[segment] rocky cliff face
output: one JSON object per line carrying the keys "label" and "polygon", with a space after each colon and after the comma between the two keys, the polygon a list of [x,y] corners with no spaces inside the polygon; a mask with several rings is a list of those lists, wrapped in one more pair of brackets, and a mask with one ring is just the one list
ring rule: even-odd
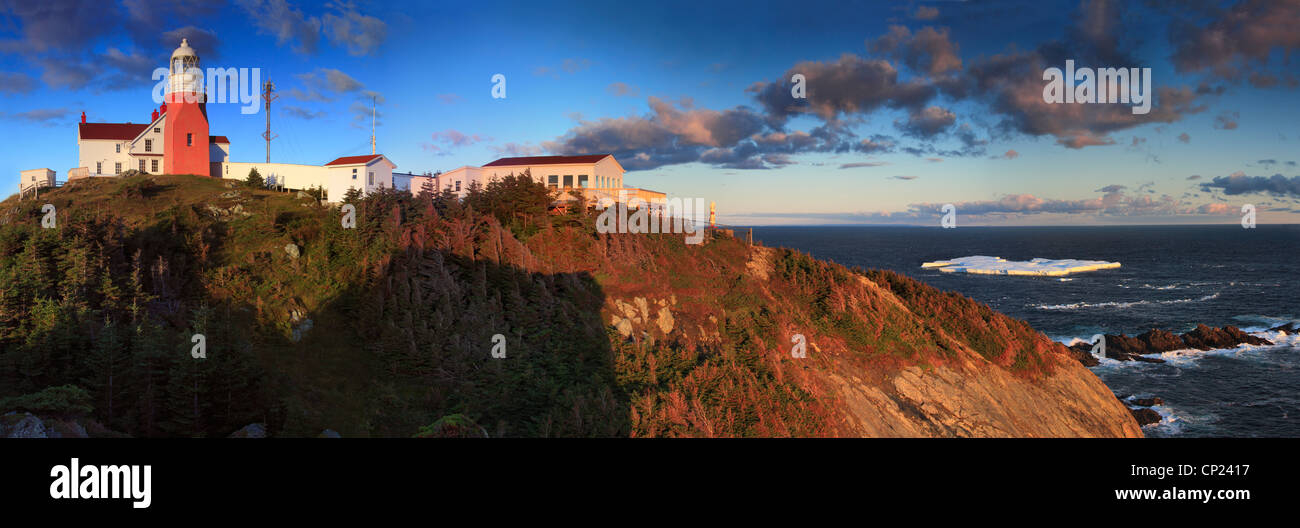
{"label": "rocky cliff face", "polygon": [[[887,437],[1142,437],[1141,429],[1128,410],[1101,381],[1058,344],[1023,325],[958,295],[942,293],[904,277],[883,273],[861,275],[784,250],[745,246],[743,280],[752,300],[778,316],[785,335],[804,334],[807,357],[794,359],[788,345],[767,351],[779,373],[824,403],[830,435]],[[707,297],[675,292],[666,297],[611,297],[604,308],[608,320],[622,338],[647,342],[677,340],[702,344],[724,340],[725,331],[715,331],[721,320],[731,319],[726,306],[690,313],[678,306],[707,303]],[[802,281],[791,270],[790,260],[811,267],[815,279]],[[811,286],[825,295],[801,306],[805,286]],[[835,305],[835,314],[817,307],[829,301]],[[688,269],[674,269],[682,280],[693,272]],[[714,239],[709,243],[725,245],[734,241]],[[820,319],[830,318],[840,322],[825,325]],[[712,293],[720,299],[736,292]],[[895,289],[908,291],[906,295],[895,295]],[[899,333],[896,342],[884,338]],[[944,316],[956,324],[943,324]]]}

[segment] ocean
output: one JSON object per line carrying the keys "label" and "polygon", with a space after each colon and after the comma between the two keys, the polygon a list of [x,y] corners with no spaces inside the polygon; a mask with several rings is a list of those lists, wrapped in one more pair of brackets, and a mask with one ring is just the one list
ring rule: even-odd
{"label": "ocean", "polygon": [[[1155,327],[1182,334],[1200,324],[1215,326],[1233,325],[1274,341],[1277,345],[1164,355],[1165,364],[1105,360],[1092,370],[1117,394],[1158,395],[1165,403],[1154,408],[1163,419],[1143,429],[1148,436],[1300,437],[1300,340],[1293,336],[1281,339],[1266,329],[1300,318],[1300,225],[1261,225],[1254,229],[1228,226],[960,227],[953,229],[881,226],[754,227],[754,239],[768,246],[793,248],[848,266],[895,270],[943,290],[957,291],[1010,316],[1024,320],[1053,339],[1067,344],[1099,333],[1135,335]],[[1123,267],[1059,277],[1030,277],[947,273],[920,267],[923,262],[975,255],[999,256],[1013,261],[1033,258],[1103,260],[1121,263]]]}

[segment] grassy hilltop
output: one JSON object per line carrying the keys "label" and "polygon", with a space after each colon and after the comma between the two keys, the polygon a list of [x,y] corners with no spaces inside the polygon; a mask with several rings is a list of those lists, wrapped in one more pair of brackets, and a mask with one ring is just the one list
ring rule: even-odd
{"label": "grassy hilltop", "polygon": [[[589,212],[546,215],[547,189],[527,179],[511,179],[474,191],[463,203],[447,196],[383,192],[346,199],[357,207],[356,229],[343,229],[340,210],[307,197],[255,189],[236,182],[191,176],[145,176],[77,181],[32,200],[8,199],[0,205],[0,412],[19,409],[91,420],[108,431],[136,436],[224,436],[250,423],[265,423],[273,436],[314,436],[328,427],[348,436],[1139,436],[1137,424],[1100,381],[1041,333],[955,293],[943,293],[896,273],[848,269],[789,250],[755,247],[722,234],[688,246],[681,235],[598,235]],[[190,357],[193,334],[206,336],[207,360]],[[793,335],[806,336],[807,358],[791,358]],[[56,206],[57,228],[40,227],[45,203]],[[505,338],[506,358],[491,357],[497,333]]]}

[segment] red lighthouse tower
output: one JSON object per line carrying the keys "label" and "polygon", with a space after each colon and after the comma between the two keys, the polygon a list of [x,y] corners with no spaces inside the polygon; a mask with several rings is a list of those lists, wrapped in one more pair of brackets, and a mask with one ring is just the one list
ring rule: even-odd
{"label": "red lighthouse tower", "polygon": [[199,58],[184,38],[180,46],[171,55],[166,105],[164,172],[168,174],[183,174],[210,175],[209,127],[202,72],[199,68]]}

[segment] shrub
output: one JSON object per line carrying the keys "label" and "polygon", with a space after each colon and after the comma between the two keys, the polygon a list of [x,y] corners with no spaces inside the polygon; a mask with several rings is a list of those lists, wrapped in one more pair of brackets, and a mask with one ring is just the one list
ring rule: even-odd
{"label": "shrub", "polygon": [[257,189],[265,189],[265,180],[260,174],[256,167],[253,167],[245,180],[245,184],[250,187]]}
{"label": "shrub", "polygon": [[30,412],[36,414],[62,416],[80,416],[90,414],[93,410],[92,399],[90,394],[85,390],[73,385],[49,387],[38,392],[0,400],[0,409]]}

